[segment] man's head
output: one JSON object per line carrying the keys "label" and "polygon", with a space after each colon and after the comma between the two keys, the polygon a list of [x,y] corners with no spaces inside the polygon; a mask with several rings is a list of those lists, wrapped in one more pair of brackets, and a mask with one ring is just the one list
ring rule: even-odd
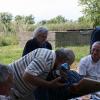
{"label": "man's head", "polygon": [[74,62],[75,58],[75,55],[73,51],[65,48],[60,48],[62,49],[59,49],[55,51],[56,55],[55,67],[59,66],[64,63],[68,63],[70,65]]}
{"label": "man's head", "polygon": [[48,33],[48,29],[47,29],[43,27],[40,27],[34,30],[34,36],[38,41],[40,43],[44,43],[46,41]]}
{"label": "man's head", "polygon": [[91,55],[94,62],[98,62],[96,61],[100,60],[100,41],[96,41],[98,42],[94,42],[91,49]]}

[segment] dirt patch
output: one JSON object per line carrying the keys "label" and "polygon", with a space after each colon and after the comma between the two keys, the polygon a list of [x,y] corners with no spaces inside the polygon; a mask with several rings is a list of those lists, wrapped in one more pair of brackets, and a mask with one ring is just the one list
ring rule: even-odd
{"label": "dirt patch", "polygon": [[76,70],[76,72],[79,64],[79,62],[75,62],[71,65],[71,69]]}

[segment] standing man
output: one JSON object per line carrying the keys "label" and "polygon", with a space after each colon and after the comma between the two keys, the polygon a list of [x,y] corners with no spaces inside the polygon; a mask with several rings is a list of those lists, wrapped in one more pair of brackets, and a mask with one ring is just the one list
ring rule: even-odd
{"label": "standing man", "polygon": [[[100,80],[100,41],[96,41],[98,42],[94,42],[92,45],[91,50],[91,54],[81,59],[79,67],[79,74],[85,76],[83,77],[88,77],[96,80]],[[100,92],[92,94],[92,98],[95,100],[100,100]]]}

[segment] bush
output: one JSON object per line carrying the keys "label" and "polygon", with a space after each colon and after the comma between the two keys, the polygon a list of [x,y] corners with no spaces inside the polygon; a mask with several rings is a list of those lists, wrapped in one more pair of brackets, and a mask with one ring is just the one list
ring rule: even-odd
{"label": "bush", "polygon": [[18,40],[16,36],[17,35],[0,35],[0,46],[3,46],[14,45],[18,44]]}

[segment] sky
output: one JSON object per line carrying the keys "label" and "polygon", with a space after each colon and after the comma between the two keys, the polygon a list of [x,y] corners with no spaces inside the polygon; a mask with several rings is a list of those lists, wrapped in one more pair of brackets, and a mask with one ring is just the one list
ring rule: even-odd
{"label": "sky", "polygon": [[0,0],[0,12],[8,12],[10,13],[14,16],[19,15],[24,15],[26,16],[31,14],[35,17],[35,21],[48,20],[55,17],[59,15],[61,15],[67,19],[70,20],[76,20],[80,17],[82,16],[81,8],[82,7],[78,6],[78,0]]}

